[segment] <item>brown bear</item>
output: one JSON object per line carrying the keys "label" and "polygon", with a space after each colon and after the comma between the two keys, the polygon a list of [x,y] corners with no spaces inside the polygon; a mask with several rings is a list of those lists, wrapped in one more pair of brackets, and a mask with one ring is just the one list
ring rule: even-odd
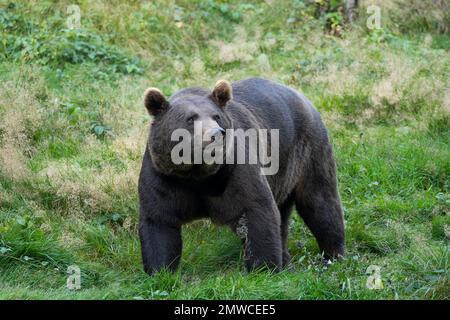
{"label": "brown bear", "polygon": [[[243,240],[246,269],[251,270],[265,266],[278,270],[290,261],[287,243],[289,220],[294,204],[298,212],[315,237],[326,259],[335,258],[344,254],[344,225],[340,199],[337,187],[335,162],[327,131],[318,113],[309,100],[291,88],[261,78],[252,78],[230,84],[223,80],[219,81],[212,91],[201,88],[191,88],[180,90],[167,100],[159,89],[151,88],[146,91],[144,101],[146,108],[153,118],[148,143],[145,150],[139,181],[140,217],[139,231],[144,269],[149,275],[164,268],[174,271],[178,266],[182,249],[181,226],[196,219],[209,218],[215,223],[229,226]],[[278,134],[278,142],[271,137],[264,146],[269,150],[277,142],[277,154],[270,154],[278,161],[277,172],[269,174],[262,174],[263,163],[246,161],[239,163],[228,161],[204,162],[174,161],[174,150],[179,142],[173,139],[174,130],[181,129],[195,137],[195,127],[198,123],[203,124],[200,133],[211,132],[196,146],[203,150],[216,141],[216,137],[226,137],[228,131],[256,129],[275,130]],[[230,146],[234,146],[238,152],[244,148],[245,160],[249,158],[250,145],[238,146],[235,139],[223,141],[223,153],[218,153],[219,160],[225,158]],[[178,155],[192,161],[192,154],[184,154],[182,150]],[[187,145],[195,149],[195,142]],[[230,160],[236,160],[235,154]]]}

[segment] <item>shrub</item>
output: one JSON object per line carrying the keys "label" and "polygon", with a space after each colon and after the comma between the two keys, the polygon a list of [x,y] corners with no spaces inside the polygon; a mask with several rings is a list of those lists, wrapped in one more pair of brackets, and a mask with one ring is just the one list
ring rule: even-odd
{"label": "shrub", "polygon": [[416,0],[396,0],[396,10],[392,10],[391,18],[399,27],[400,31],[405,33],[426,32],[450,33],[450,8],[448,0],[434,0],[430,1]]}
{"label": "shrub", "polygon": [[433,239],[438,240],[450,240],[450,215],[446,214],[447,215],[441,215],[433,217],[432,222],[432,235]]}
{"label": "shrub", "polygon": [[142,73],[142,67],[138,58],[130,57],[118,48],[107,43],[105,39],[98,34],[87,29],[69,29],[62,27],[61,18],[52,18],[59,27],[52,26],[50,27],[42,22],[38,23],[32,21],[17,13],[15,5],[11,5],[4,9],[0,9],[0,57],[6,60],[29,62],[37,62],[43,65],[48,65],[59,68],[63,68],[69,64],[94,63],[101,66],[106,70],[113,73],[134,74]]}

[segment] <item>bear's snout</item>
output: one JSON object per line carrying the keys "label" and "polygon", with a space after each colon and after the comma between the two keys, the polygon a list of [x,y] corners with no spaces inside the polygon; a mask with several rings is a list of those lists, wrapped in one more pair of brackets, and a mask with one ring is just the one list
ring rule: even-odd
{"label": "bear's snout", "polygon": [[224,128],[218,127],[219,128],[212,129],[210,133],[211,137],[210,141],[213,142],[216,140],[216,137],[224,136],[226,132]]}

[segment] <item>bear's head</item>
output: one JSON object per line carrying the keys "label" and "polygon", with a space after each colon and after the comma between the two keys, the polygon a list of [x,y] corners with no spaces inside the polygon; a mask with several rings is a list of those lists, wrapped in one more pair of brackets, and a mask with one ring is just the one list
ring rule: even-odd
{"label": "bear's head", "polygon": [[154,167],[162,174],[199,180],[217,173],[225,161],[226,153],[226,140],[225,136],[226,130],[232,128],[232,120],[227,111],[227,106],[232,98],[232,89],[230,83],[224,80],[219,80],[212,91],[199,88],[192,88],[179,91],[168,100],[159,89],[151,88],[146,90],[144,98],[145,107],[153,118],[148,145]]}

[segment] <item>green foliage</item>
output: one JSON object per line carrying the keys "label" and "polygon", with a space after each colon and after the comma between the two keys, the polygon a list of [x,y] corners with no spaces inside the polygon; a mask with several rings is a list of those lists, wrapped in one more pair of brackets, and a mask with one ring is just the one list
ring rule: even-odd
{"label": "green foliage", "polygon": [[444,116],[436,117],[432,118],[428,125],[428,129],[431,134],[436,135],[444,137],[442,138],[450,139],[450,131],[449,127],[450,119],[450,115],[442,115]]}
{"label": "green foliage", "polygon": [[108,73],[141,74],[143,70],[139,61],[136,57],[130,57],[116,47],[108,44],[98,33],[85,29],[68,29],[64,27],[61,18],[51,18],[47,24],[34,22],[30,19],[26,19],[13,4],[4,9],[0,9],[0,56],[4,59],[28,62],[37,62],[43,65],[49,65],[55,68],[63,68],[69,64],[82,64],[87,63],[99,65]]}
{"label": "green foliage", "polygon": [[316,15],[320,20],[323,26],[334,35],[340,35],[345,22],[344,14],[345,4],[343,0],[319,0],[313,2],[316,6]]}
{"label": "green foliage", "polygon": [[[382,1],[383,23],[381,30],[366,30],[364,10],[359,12],[360,20],[351,27],[343,20],[342,1],[221,1],[182,0],[175,3],[164,1],[108,3],[80,2],[82,29],[70,30],[65,27],[66,2],[17,2],[0,6],[0,296],[6,299],[178,299],[449,299],[448,242],[450,202],[449,121],[448,109],[450,62],[444,15],[425,15],[419,8],[444,3],[439,1],[412,1],[410,6],[393,6],[387,12]],[[345,215],[347,254],[340,262],[324,265],[316,241],[295,211],[291,222],[289,244],[292,260],[288,269],[276,274],[244,272],[241,241],[229,230],[205,220],[193,222],[183,228],[183,252],[179,271],[174,274],[164,271],[150,278],[142,270],[138,232],[137,179],[148,132],[149,117],[142,104],[142,94],[148,86],[157,86],[168,95],[186,86],[211,87],[218,78],[233,80],[259,75],[278,81],[304,92],[320,112],[334,145],[340,191]],[[78,265],[82,273],[82,289],[75,291],[66,289],[68,265]],[[369,265],[380,266],[384,290],[370,290],[366,286]]]}
{"label": "green foliage", "polygon": [[95,134],[98,138],[103,138],[108,135],[112,135],[111,130],[111,128],[106,126],[101,123],[93,122],[90,127],[91,132]]}
{"label": "green foliage", "polygon": [[422,1],[421,0],[395,0],[394,2],[399,10],[390,10],[390,19],[397,24],[401,32],[407,33],[424,32],[431,32],[447,34],[447,36],[450,32],[450,5],[448,0]]}
{"label": "green foliage", "polygon": [[71,259],[70,255],[62,249],[52,236],[45,233],[40,227],[43,223],[42,218],[31,215],[33,214],[29,210],[19,215],[11,215],[11,218],[1,222],[0,227],[0,266],[4,267],[10,264],[26,264],[35,267],[57,267],[66,265]]}
{"label": "green foliage", "polygon": [[437,216],[433,218],[432,223],[432,234],[434,239],[439,240],[450,240],[450,215],[445,215],[443,216]]}
{"label": "green foliage", "polygon": [[382,43],[382,42],[395,40],[395,37],[387,29],[383,28],[379,29],[374,29],[369,32],[369,36],[368,38],[371,42],[376,43]]}
{"label": "green foliage", "polygon": [[221,14],[227,19],[233,22],[237,22],[241,21],[242,17],[242,13],[239,9],[241,8],[238,8],[233,10],[230,6],[229,4],[223,3],[217,3],[217,2],[213,0],[209,0],[208,3],[208,7],[211,9],[215,10]]}

